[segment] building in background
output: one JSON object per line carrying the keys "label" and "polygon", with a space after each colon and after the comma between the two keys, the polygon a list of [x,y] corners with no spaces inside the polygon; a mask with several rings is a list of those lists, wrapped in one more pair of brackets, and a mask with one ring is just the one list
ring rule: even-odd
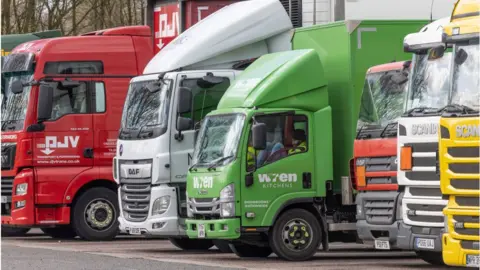
{"label": "building in background", "polygon": [[[345,20],[416,20],[437,19],[449,16],[454,4],[455,0],[280,0],[290,16],[294,27],[307,26]],[[146,22],[153,30],[155,36],[154,40],[157,52],[182,32],[210,14],[227,5],[242,0],[147,0],[146,15]]]}

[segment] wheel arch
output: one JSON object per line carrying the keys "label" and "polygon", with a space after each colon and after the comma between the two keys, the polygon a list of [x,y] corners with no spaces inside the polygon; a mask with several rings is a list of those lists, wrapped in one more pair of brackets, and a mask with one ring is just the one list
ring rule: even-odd
{"label": "wheel arch", "polygon": [[87,191],[93,188],[100,187],[108,188],[109,189],[116,193],[117,193],[117,184],[114,182],[110,180],[104,179],[96,179],[85,183],[77,189],[73,196],[73,198],[71,202],[72,207],[78,200],[81,196],[83,194]]}

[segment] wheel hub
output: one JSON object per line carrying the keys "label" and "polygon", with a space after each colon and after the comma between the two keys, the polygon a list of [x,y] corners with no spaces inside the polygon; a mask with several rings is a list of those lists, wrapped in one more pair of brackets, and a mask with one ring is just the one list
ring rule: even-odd
{"label": "wheel hub", "polygon": [[114,212],[113,208],[109,203],[102,201],[95,201],[88,204],[85,213],[87,223],[91,228],[96,229],[102,230],[107,228],[111,225],[114,218]]}
{"label": "wheel hub", "polygon": [[283,241],[288,248],[292,250],[298,251],[302,250],[306,248],[311,244],[312,240],[312,231],[309,224],[303,220],[296,219],[288,222],[284,225]]}

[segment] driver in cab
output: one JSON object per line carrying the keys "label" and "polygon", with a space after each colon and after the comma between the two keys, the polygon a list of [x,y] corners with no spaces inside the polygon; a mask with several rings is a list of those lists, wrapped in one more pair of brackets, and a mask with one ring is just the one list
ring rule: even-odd
{"label": "driver in cab", "polygon": [[306,152],[307,148],[306,141],[306,134],[304,130],[300,129],[295,129],[293,133],[292,142],[293,147],[288,151],[288,155],[290,155],[298,153]]}

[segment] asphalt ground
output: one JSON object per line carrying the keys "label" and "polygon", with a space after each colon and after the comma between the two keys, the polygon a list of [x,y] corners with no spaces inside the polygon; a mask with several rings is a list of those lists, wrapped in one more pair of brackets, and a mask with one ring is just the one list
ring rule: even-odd
{"label": "asphalt ground", "polygon": [[[114,241],[102,242],[88,242],[77,239],[65,241],[54,240],[34,229],[26,237],[14,237],[2,238],[1,245],[1,263],[2,269],[23,270],[54,270],[58,269],[79,270],[89,269],[96,270],[113,269],[118,270],[181,269],[277,269],[346,269],[350,270],[393,269],[441,269],[442,267],[430,265],[415,257],[415,253],[400,251],[377,251],[368,246],[356,244],[330,243],[330,252],[318,252],[313,260],[302,262],[289,262],[280,260],[274,254],[265,259],[251,259],[239,258],[233,254],[221,253],[214,247],[204,252],[193,252],[183,251],[173,246],[168,240],[139,238],[125,235],[118,236]],[[444,267],[444,269],[455,269],[451,268]]]}

